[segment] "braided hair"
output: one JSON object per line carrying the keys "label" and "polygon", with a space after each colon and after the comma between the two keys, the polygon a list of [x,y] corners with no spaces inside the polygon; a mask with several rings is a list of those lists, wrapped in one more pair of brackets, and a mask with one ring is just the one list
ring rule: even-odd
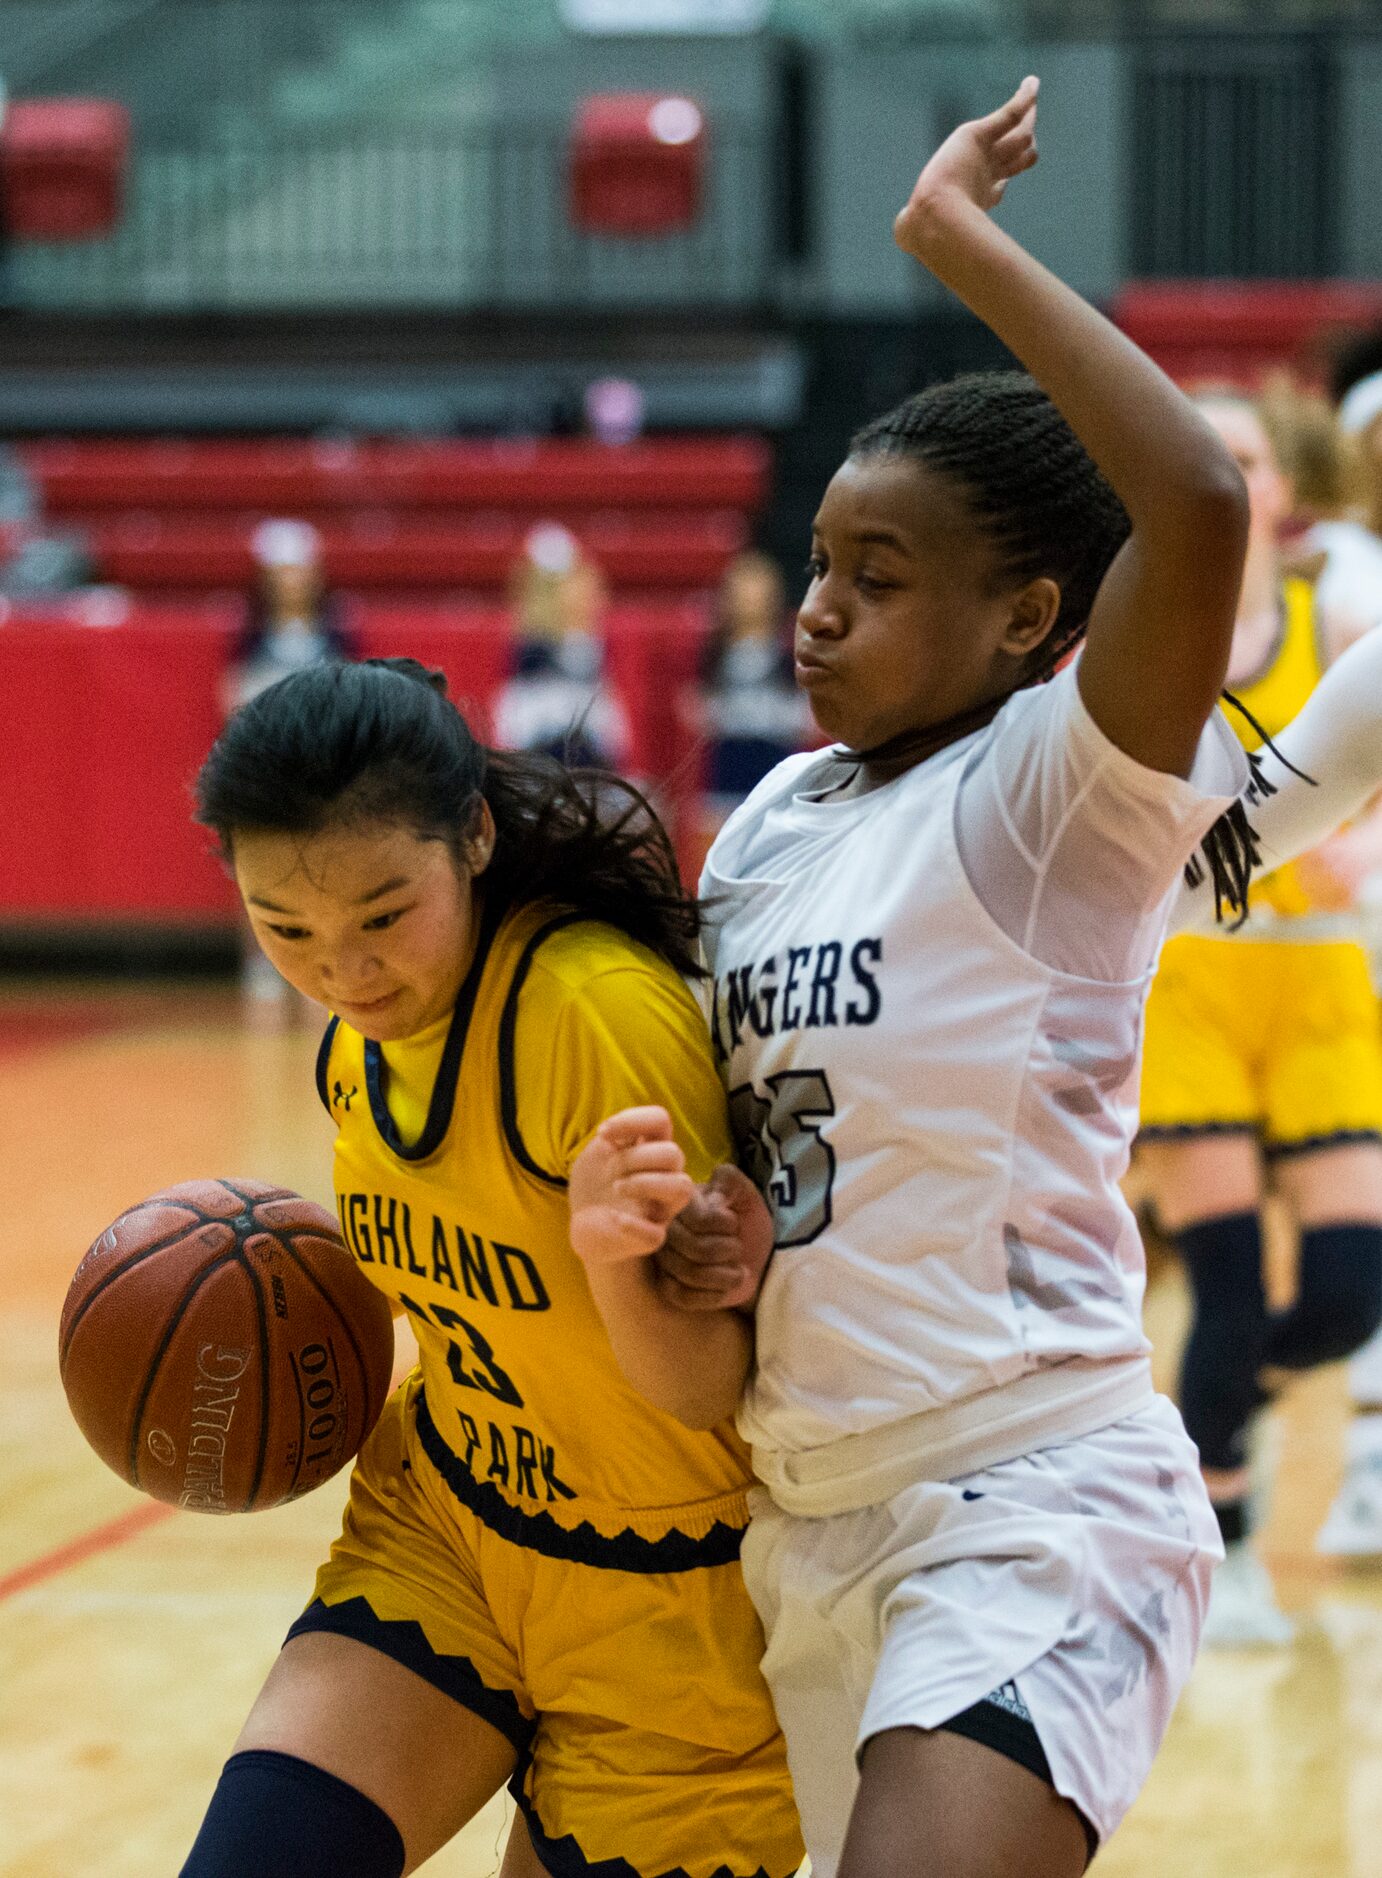
{"label": "braided hair", "polygon": [[[1058,614],[1048,637],[1031,654],[1011,691],[921,732],[904,733],[857,756],[873,764],[917,758],[988,722],[1015,691],[1048,681],[1083,638],[1098,590],[1112,562],[1131,533],[1131,521],[1121,501],[1050,398],[1030,376],[1015,370],[964,374],[916,393],[854,434],[848,455],[855,461],[904,458],[944,476],[959,490],[976,522],[995,549],[999,577],[1017,584],[1045,576],[1061,589]],[[1248,880],[1259,858],[1256,838],[1239,801],[1214,824],[1184,872],[1192,886],[1209,874],[1214,886],[1217,917],[1227,905],[1240,925],[1246,917]],[[1273,788],[1254,764],[1254,800]]]}

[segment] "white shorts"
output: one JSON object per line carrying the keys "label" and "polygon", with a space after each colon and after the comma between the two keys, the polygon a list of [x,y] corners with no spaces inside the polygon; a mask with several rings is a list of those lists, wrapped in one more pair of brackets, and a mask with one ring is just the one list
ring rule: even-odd
{"label": "white shorts", "polygon": [[858,1784],[857,1756],[871,1736],[895,1727],[937,1728],[1010,1683],[1031,1717],[1058,1792],[1076,1805],[1102,1842],[1116,1828],[1144,1781],[1192,1665],[1220,1543],[1193,1447],[1171,1402],[1155,1396],[1146,1408],[1096,1433],[947,1482],[918,1482],[880,1504],[820,1519],[790,1515],[758,1488],[743,1552],[744,1577],[767,1634],[765,1673],[781,1720],[814,1878],[834,1878]]}

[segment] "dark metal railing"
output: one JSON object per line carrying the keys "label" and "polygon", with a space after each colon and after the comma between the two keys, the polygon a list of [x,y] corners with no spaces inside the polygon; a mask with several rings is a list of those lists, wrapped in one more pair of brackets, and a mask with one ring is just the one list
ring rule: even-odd
{"label": "dark metal railing", "polygon": [[772,260],[768,223],[774,152],[769,131],[712,123],[703,210],[692,230],[655,239],[615,240],[582,234],[567,213],[566,135],[547,127],[513,124],[445,129],[376,130],[137,147],[124,221],[108,240],[15,249],[12,292],[22,306],[101,310],[201,310],[343,305],[640,307],[691,304],[753,305],[765,297]]}
{"label": "dark metal railing", "polygon": [[1327,275],[1337,271],[1340,250],[1339,119],[1335,57],[1328,37],[1306,36],[1148,39],[1131,48],[1133,105],[1130,120],[1132,268],[1141,276],[1287,278]]}

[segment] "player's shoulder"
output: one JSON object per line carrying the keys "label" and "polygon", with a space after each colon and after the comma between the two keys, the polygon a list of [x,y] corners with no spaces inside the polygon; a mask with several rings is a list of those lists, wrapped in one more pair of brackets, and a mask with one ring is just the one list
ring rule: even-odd
{"label": "player's shoulder", "polygon": [[796,794],[810,791],[815,772],[823,772],[840,755],[840,746],[833,745],[793,754],[783,759],[767,772],[727,818],[719,830],[707,856],[705,874],[713,881],[717,871],[735,873],[735,866],[718,867],[740,854],[766,811]]}
{"label": "player's shoulder", "polygon": [[675,967],[652,949],[607,922],[576,917],[554,925],[534,945],[521,989],[524,1021],[530,1027],[535,1017],[555,1020],[565,1010],[580,1004],[600,1005],[641,997],[669,995],[678,1000],[692,996]]}

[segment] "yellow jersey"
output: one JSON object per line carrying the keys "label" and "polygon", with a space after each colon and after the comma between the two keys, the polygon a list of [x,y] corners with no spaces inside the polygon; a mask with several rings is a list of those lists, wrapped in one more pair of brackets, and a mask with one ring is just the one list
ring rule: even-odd
{"label": "yellow jersey", "polygon": [[[608,926],[541,904],[481,916],[476,955],[448,1020],[405,1041],[379,1045],[333,1019],[318,1058],[318,1090],[337,1126],[334,1177],[342,1230],[361,1270],[409,1315],[420,1348],[419,1436],[453,1493],[489,1524],[541,1549],[549,1519],[564,1529],[563,1554],[585,1524],[593,1543],[636,1532],[676,1569],[680,1538],[695,1539],[703,1563],[707,1535],[677,1514],[743,1489],[751,1479],[747,1450],[731,1426],[693,1432],[645,1401],[623,1377],[568,1234],[567,1179],[572,1163],[601,1121],[623,1107],[652,1102],[668,1108],[694,1180],[732,1156],[725,1102],[697,999],[669,964]],[[726,1557],[737,1555],[739,1532],[725,1530]]]}
{"label": "yellow jersey", "polygon": [[[1282,622],[1275,644],[1264,668],[1247,683],[1228,686],[1268,736],[1274,739],[1298,714],[1321,679],[1326,663],[1321,649],[1313,586],[1301,578],[1288,578],[1282,585]],[[1313,909],[1293,864],[1289,863],[1252,882],[1252,904],[1269,909],[1279,917],[1301,917]],[[1229,705],[1224,713],[1246,751],[1260,749],[1262,740],[1250,723]],[[1249,926],[1244,937],[1254,937]]]}

